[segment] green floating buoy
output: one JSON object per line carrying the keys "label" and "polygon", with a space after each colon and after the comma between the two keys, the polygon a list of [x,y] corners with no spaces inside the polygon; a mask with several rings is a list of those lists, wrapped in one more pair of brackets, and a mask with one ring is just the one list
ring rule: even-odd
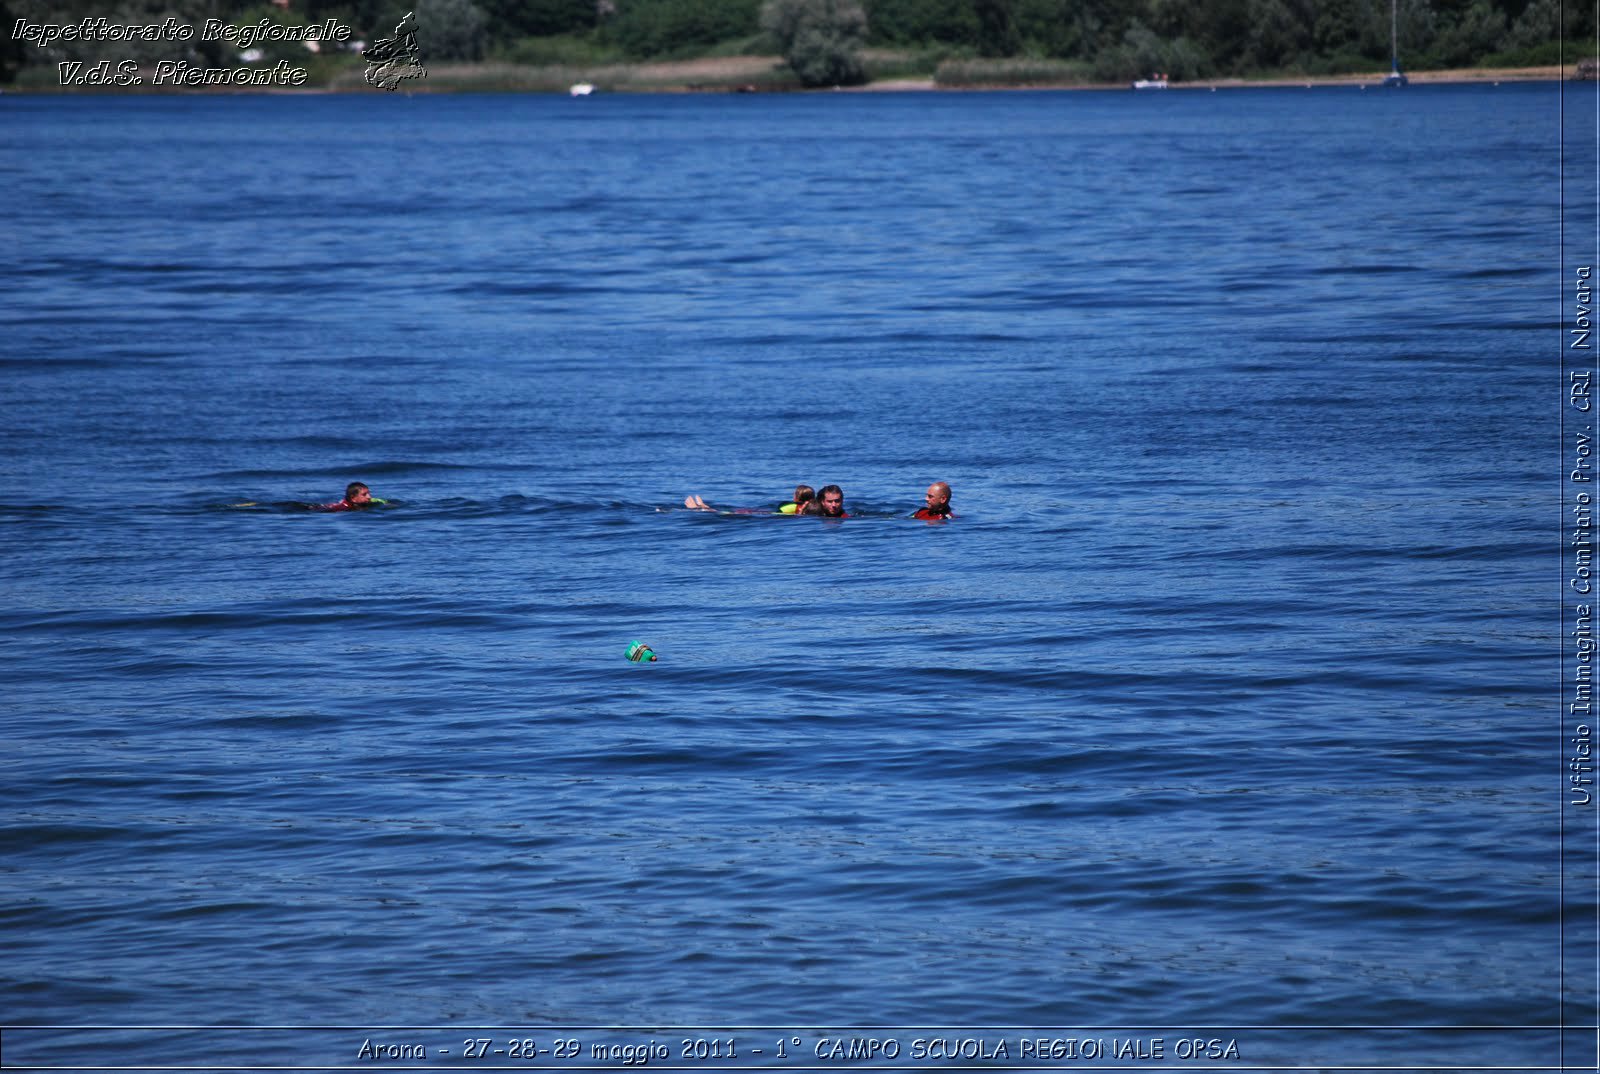
{"label": "green floating buoy", "polygon": [[636,640],[629,640],[626,656],[629,661],[634,663],[655,662],[658,658],[646,643]]}

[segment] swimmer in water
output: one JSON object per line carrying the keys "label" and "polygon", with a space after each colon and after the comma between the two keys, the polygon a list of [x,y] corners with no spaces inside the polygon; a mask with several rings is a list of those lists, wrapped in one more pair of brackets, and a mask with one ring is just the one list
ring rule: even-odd
{"label": "swimmer in water", "polygon": [[375,499],[371,496],[370,488],[362,482],[352,482],[347,486],[343,499],[334,503],[320,505],[315,509],[323,511],[345,511],[363,509],[375,503],[385,503],[386,501]]}
{"label": "swimmer in water", "polygon": [[779,513],[791,515],[799,513],[803,506],[814,499],[815,493],[810,485],[801,484],[796,487],[792,501],[779,506]]}
{"label": "swimmer in water", "polygon": [[332,503],[321,504],[298,501],[282,501],[270,504],[253,501],[247,501],[225,505],[232,508],[261,507],[272,507],[282,510],[306,510],[322,512],[339,512],[364,509],[374,505],[385,505],[388,501],[373,497],[368,486],[360,482],[352,482],[346,488],[343,499]]}
{"label": "swimmer in water", "polygon": [[815,498],[799,506],[796,514],[818,516],[830,518],[845,518],[850,517],[845,511],[843,505],[843,492],[839,486],[830,484],[822,488]]}
{"label": "swimmer in water", "polygon": [[926,505],[913,513],[912,518],[927,521],[942,521],[955,517],[951,512],[950,506],[951,488],[946,482],[938,481],[929,486],[925,495]]}
{"label": "swimmer in water", "polygon": [[[801,484],[796,487],[793,501],[783,504],[777,508],[777,513],[794,515],[800,507],[812,499],[814,494],[810,486]],[[710,505],[698,494],[692,494],[684,500],[684,505],[687,509],[716,512],[720,510]],[[734,508],[732,509],[720,509],[723,513],[742,514],[760,514],[766,512],[758,508]]]}

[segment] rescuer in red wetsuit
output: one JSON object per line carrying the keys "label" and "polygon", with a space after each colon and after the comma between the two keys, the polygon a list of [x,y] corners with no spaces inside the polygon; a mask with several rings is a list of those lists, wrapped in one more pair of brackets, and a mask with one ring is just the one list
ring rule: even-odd
{"label": "rescuer in red wetsuit", "polygon": [[316,509],[326,511],[345,511],[365,508],[376,501],[372,497],[369,487],[363,483],[353,482],[347,486],[343,499],[334,503],[321,505]]}
{"label": "rescuer in red wetsuit", "polygon": [[843,491],[838,485],[826,485],[818,492],[816,498],[799,505],[796,513],[802,515],[814,515],[831,518],[845,518],[850,517],[843,508]]}
{"label": "rescuer in red wetsuit", "polygon": [[951,489],[947,483],[940,481],[930,485],[925,495],[926,506],[915,511],[912,518],[927,521],[942,521],[955,517],[951,512],[950,503]]}

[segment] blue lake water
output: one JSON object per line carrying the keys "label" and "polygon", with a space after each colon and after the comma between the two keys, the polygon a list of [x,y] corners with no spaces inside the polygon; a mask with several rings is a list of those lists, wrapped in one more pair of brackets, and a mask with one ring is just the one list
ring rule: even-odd
{"label": "blue lake water", "polygon": [[[1166,93],[832,94],[784,96],[0,98],[0,184],[10,211],[0,319],[0,683],[5,807],[0,835],[0,1022],[16,1025],[1512,1027],[1593,1021],[1593,983],[1560,974],[1563,927],[1593,896],[1562,884],[1558,613],[1559,205],[1593,203],[1593,174],[1559,175],[1559,132],[1594,128],[1593,100],[1546,85]],[[1329,1032],[1311,1052],[1283,1037],[1244,1060],[1525,1061],[1524,1043]],[[843,486],[849,520],[674,511],[689,492],[726,506],[772,507],[799,482]],[[171,1063],[224,1047],[134,1034],[119,1062]],[[957,520],[934,526],[907,519],[930,481],[950,481]],[[389,504],[343,515],[280,506],[335,500],[356,479]],[[652,666],[623,659],[634,637],[660,653]]]}

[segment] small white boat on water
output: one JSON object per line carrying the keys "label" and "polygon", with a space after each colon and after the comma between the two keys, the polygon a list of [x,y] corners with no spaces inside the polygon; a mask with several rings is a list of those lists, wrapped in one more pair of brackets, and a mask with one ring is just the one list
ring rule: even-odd
{"label": "small white boat on water", "polygon": [[1168,79],[1164,76],[1158,76],[1151,79],[1145,79],[1137,80],[1132,83],[1132,88],[1136,90],[1148,90],[1155,89],[1164,90],[1169,87]]}
{"label": "small white boat on water", "polygon": [[586,83],[579,83],[571,86],[569,92],[570,96],[575,97],[579,97],[588,96],[594,93],[595,88],[592,84]]}

